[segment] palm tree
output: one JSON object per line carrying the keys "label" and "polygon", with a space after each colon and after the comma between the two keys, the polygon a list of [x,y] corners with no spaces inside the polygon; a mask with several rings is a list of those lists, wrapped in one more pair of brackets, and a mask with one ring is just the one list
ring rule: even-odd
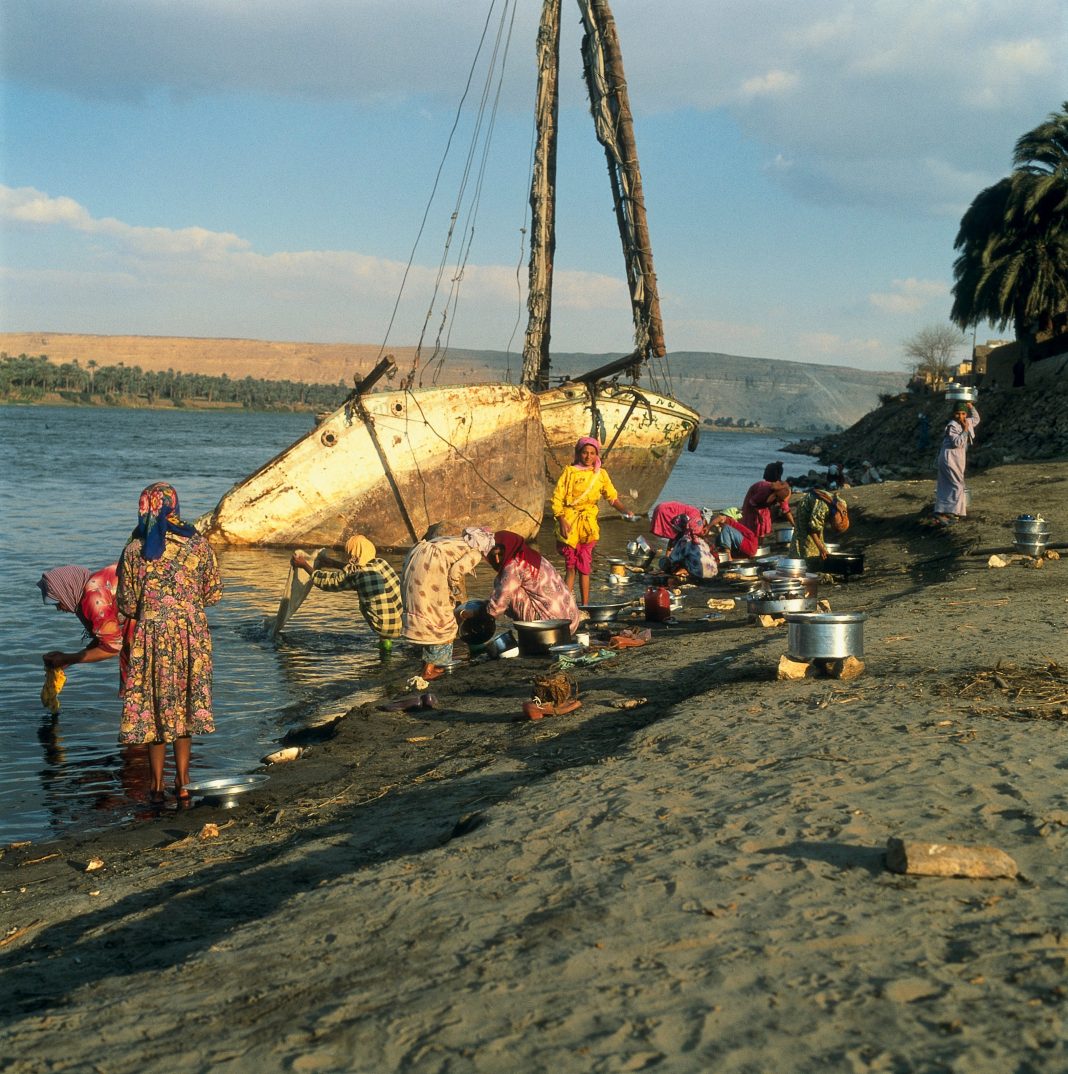
{"label": "palm tree", "polygon": [[1014,149],[1012,174],[980,192],[962,218],[954,246],[960,253],[954,264],[954,300],[950,317],[962,329],[986,319],[1000,331],[1012,322],[1017,339],[1029,344],[1036,328],[1047,329],[1054,313],[1068,308],[1068,101],[1059,112],[1051,113],[1045,122],[1020,137]]}

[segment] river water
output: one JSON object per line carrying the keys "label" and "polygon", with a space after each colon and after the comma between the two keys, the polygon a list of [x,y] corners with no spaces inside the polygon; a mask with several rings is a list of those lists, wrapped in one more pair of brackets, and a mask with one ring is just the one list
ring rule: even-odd
{"label": "river water", "polygon": [[[84,644],[78,619],[42,603],[35,584],[44,569],[72,562],[93,570],[116,560],[135,521],[139,490],[155,480],[169,480],[178,489],[184,518],[193,519],[212,508],[227,489],[310,429],[310,414],[0,406],[0,607],[0,737],[0,844],[23,839],[37,840],[122,822],[143,811],[147,788],[144,756],[118,746],[117,660],[70,668],[58,718],[41,708],[42,653],[50,649],[77,650]],[[275,613],[288,570],[288,553],[280,550],[218,551],[225,592],[222,602],[209,610],[215,653],[214,703],[217,733],[193,744],[193,779],[251,772],[287,730],[343,712],[368,687],[398,688],[417,666],[402,642],[383,665],[374,638],[359,615],[355,595],[313,592],[277,642],[269,637],[264,621]],[[770,460],[783,459],[788,474],[807,470],[808,460],[780,452],[782,441],[764,436],[705,430],[696,453],[684,453],[661,498],[712,506],[735,505]],[[602,527],[601,553],[616,554],[646,526],[611,520]],[[469,589],[474,597],[487,594],[493,574],[483,565]]]}

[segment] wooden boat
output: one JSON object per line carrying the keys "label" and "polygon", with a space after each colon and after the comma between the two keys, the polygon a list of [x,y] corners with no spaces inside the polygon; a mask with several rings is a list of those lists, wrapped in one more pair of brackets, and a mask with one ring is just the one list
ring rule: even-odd
{"label": "wooden boat", "polygon": [[[628,508],[641,514],[651,510],[684,447],[697,448],[700,414],[669,394],[637,382],[667,355],[630,107],[617,32],[607,0],[578,0],[584,30],[583,51],[584,71],[598,140],[605,150],[619,232],[625,260],[635,333],[634,353],[551,388],[549,348],[555,230],[555,187],[560,18],[561,0],[544,0],[538,37],[539,75],[536,103],[537,138],[530,199],[532,211],[527,323],[522,382],[539,393],[546,440],[546,477],[549,497],[564,466],[573,461],[576,439],[590,434],[601,440],[603,460]],[[619,383],[622,374],[629,374],[631,383]]]}
{"label": "wooden boat", "polygon": [[485,524],[532,536],[540,525],[544,499],[544,454],[539,405],[535,394],[520,385],[492,384],[368,391],[388,369],[385,358],[337,411],[222,497],[215,509],[197,521],[198,529],[216,543],[241,546],[339,546],[358,531],[382,549],[400,549],[416,543],[432,523],[448,519],[467,524]]}

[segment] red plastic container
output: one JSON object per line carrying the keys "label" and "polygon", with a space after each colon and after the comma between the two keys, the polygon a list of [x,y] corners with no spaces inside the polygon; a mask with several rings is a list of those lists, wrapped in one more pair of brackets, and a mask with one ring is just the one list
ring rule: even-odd
{"label": "red plastic container", "polygon": [[665,587],[649,587],[644,595],[645,617],[646,621],[663,622],[671,618],[671,592]]}

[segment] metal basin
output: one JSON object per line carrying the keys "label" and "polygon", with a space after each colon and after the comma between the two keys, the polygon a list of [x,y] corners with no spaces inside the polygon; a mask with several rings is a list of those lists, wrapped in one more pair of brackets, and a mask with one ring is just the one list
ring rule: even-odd
{"label": "metal basin", "polygon": [[551,646],[570,642],[570,621],[563,619],[537,621],[516,621],[513,625],[517,635],[520,653],[524,655],[543,655],[548,654]]}
{"label": "metal basin", "polygon": [[197,781],[186,785],[186,788],[193,797],[201,799],[205,804],[227,808],[231,808],[238,804],[241,795],[262,786],[270,778],[266,773],[238,776],[229,776]]}
{"label": "metal basin", "polygon": [[794,527],[784,526],[774,527],[772,531],[772,537],[774,542],[786,544],[793,540],[794,532]]}
{"label": "metal basin", "polygon": [[865,613],[825,613],[812,612],[787,614],[788,641],[788,654],[791,658],[802,661],[814,659],[841,659],[849,656],[862,657],[864,653],[863,624],[867,617]]}
{"label": "metal basin", "polygon": [[733,580],[730,576],[735,575],[739,578],[756,578],[762,569],[760,565],[756,564],[743,564],[739,561],[725,566],[722,574],[729,580]]}
{"label": "metal basin", "polygon": [[621,610],[630,606],[633,602],[625,601],[623,602],[583,605],[579,606],[580,610],[586,613],[591,623],[602,623],[614,620]]}
{"label": "metal basin", "polygon": [[978,388],[974,386],[966,386],[955,383],[951,383],[946,387],[945,397],[947,400],[958,401],[968,401],[975,402],[978,398]]}

